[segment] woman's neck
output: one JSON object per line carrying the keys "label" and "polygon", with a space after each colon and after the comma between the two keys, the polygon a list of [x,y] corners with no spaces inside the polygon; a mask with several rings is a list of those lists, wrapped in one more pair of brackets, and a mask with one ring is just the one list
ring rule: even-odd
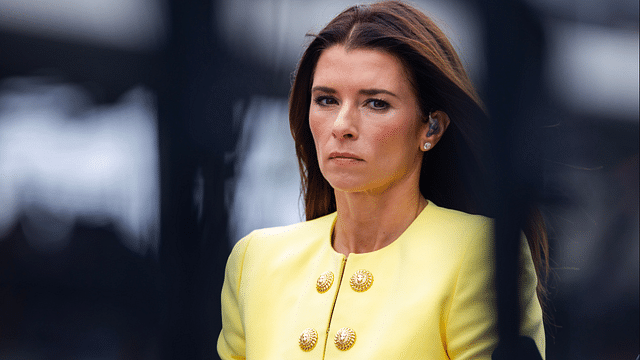
{"label": "woman's neck", "polygon": [[336,191],[337,217],[332,240],[333,246],[336,251],[347,256],[351,253],[367,253],[383,248],[396,240],[410,225],[428,203],[422,196],[418,188],[413,188],[408,191],[400,189],[387,190],[382,194],[373,194],[365,192],[351,193]]}

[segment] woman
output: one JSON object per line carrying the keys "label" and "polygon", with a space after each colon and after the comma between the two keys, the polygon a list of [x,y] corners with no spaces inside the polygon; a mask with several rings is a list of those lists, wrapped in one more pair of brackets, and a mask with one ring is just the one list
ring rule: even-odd
{"label": "woman", "polygon": [[[307,222],[285,227],[254,231],[235,246],[228,261],[222,295],[223,329],[218,340],[218,352],[223,359],[489,359],[497,344],[491,223],[488,218],[468,213],[482,213],[479,198],[484,184],[482,130],[488,118],[451,44],[429,18],[411,7],[398,2],[385,2],[349,8],[332,20],[309,45],[299,64],[290,98],[290,122],[300,166]],[[529,245],[523,240],[521,280],[522,334],[534,339],[540,352],[544,354],[544,335],[541,306],[536,295],[537,276]],[[536,258],[544,232],[526,231]]]}

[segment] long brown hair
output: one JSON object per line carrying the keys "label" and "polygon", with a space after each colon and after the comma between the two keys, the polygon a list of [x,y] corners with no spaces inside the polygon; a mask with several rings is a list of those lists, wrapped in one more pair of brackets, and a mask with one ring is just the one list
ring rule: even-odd
{"label": "long brown hair", "polygon": [[[324,49],[340,44],[348,49],[375,49],[395,55],[402,63],[410,76],[410,82],[417,97],[423,115],[440,109],[449,116],[451,123],[436,146],[423,156],[419,187],[423,196],[441,206],[475,214],[492,215],[487,211],[485,195],[488,184],[486,131],[489,120],[482,103],[465,71],[460,59],[444,33],[423,13],[406,4],[396,1],[385,1],[380,3],[350,7],[334,18],[311,42],[300,60],[292,87],[289,102],[289,118],[301,175],[301,189],[305,204],[306,217],[309,221],[337,210],[334,190],[320,172],[313,138],[309,125],[309,113],[313,75],[318,60]],[[542,303],[548,271],[548,249],[546,233],[542,217],[534,210],[523,229],[528,239],[538,276],[538,295]]]}

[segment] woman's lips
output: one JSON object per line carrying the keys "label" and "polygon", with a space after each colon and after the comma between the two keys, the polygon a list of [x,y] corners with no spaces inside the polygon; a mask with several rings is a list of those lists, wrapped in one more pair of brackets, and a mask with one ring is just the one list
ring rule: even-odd
{"label": "woman's lips", "polygon": [[333,152],[329,155],[329,159],[342,159],[351,160],[364,161],[363,159],[354,154],[346,152]]}

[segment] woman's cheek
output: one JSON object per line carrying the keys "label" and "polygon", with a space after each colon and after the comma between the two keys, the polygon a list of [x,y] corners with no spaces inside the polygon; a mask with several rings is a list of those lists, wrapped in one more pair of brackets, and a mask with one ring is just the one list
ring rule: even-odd
{"label": "woman's cheek", "polygon": [[327,128],[327,121],[321,116],[315,113],[314,117],[310,116],[310,127],[314,140],[316,143],[316,148],[318,148],[323,142],[326,137],[328,129]]}
{"label": "woman's cheek", "polygon": [[384,148],[398,142],[398,138],[400,134],[400,129],[393,127],[385,128],[379,128],[374,131],[372,135],[372,139],[376,145],[377,143],[379,148]]}
{"label": "woman's cheek", "polygon": [[321,129],[318,125],[318,120],[316,117],[312,117],[310,116],[309,124],[312,135],[314,142],[317,155],[319,161],[322,151],[323,138],[322,134]]}

